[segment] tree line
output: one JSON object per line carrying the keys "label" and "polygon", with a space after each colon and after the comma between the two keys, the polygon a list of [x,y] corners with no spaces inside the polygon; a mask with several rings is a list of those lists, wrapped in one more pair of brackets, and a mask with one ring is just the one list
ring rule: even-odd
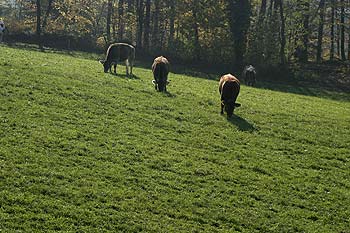
{"label": "tree line", "polygon": [[4,18],[10,32],[9,39],[18,40],[23,38],[37,42],[40,47],[47,44],[53,45],[58,44],[69,49],[94,49],[102,51],[106,44],[116,41],[128,42],[136,46],[138,52],[153,55],[163,54],[177,58],[185,62],[189,61],[205,64],[225,64],[240,67],[248,63],[258,65],[279,66],[295,61],[304,62],[312,62],[337,61],[344,62],[350,59],[350,0],[190,0],[37,0],[33,1],[21,0],[4,0],[0,9],[0,17]]}

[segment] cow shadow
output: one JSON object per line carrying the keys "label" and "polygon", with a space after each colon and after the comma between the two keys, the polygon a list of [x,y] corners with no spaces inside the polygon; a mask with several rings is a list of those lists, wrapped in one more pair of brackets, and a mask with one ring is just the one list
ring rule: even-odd
{"label": "cow shadow", "polygon": [[258,130],[254,125],[248,122],[248,121],[241,117],[237,115],[233,115],[232,117],[227,117],[228,122],[229,122],[234,125],[241,131],[249,132],[253,132]]}
{"label": "cow shadow", "polygon": [[130,79],[135,79],[139,80],[141,78],[139,77],[134,74],[131,75],[114,73],[113,72],[111,73],[110,74],[119,78]]}
{"label": "cow shadow", "polygon": [[165,91],[161,92],[157,90],[156,91],[153,87],[153,90],[154,92],[159,94],[163,96],[163,97],[172,98],[176,98],[177,96],[177,95],[168,91]]}
{"label": "cow shadow", "polygon": [[162,92],[162,93],[165,97],[174,98],[176,97],[176,95],[170,92],[166,91],[167,92]]}

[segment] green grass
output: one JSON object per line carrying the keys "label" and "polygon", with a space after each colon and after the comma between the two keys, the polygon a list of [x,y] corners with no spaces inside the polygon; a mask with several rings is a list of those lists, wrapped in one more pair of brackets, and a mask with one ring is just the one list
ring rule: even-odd
{"label": "green grass", "polygon": [[135,78],[124,77],[125,67],[119,65],[118,76],[103,73],[102,67],[97,61],[48,51],[42,52],[0,46],[0,232],[140,232],[350,232],[350,179],[350,110],[349,93],[340,93],[341,98],[324,98],[266,89],[251,88],[243,85],[238,100],[243,106],[235,111],[236,116],[229,120],[220,115],[218,87],[218,81],[170,73],[169,95],[156,92],[151,84],[152,76],[150,69],[135,67]]}

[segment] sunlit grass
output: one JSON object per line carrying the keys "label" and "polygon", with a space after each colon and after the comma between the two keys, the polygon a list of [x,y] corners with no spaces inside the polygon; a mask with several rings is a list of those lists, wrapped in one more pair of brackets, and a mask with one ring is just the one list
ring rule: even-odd
{"label": "sunlit grass", "polygon": [[341,98],[317,98],[302,92],[296,94],[242,86],[238,100],[243,106],[235,111],[236,116],[229,120],[220,115],[218,81],[171,73],[170,77],[171,83],[167,94],[157,93],[151,83],[152,75],[150,69],[134,68],[135,77],[125,77],[125,66],[118,66],[118,75],[105,74],[97,61],[77,56],[17,49],[0,46],[0,231],[8,232],[21,231],[26,232],[51,231],[92,232],[142,231],[153,232],[235,232],[348,232],[350,223],[349,163],[350,145],[350,111],[349,94],[340,93]]}

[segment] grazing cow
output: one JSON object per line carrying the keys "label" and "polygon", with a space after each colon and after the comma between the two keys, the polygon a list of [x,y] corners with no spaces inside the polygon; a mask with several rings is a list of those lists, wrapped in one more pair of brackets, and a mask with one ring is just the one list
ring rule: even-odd
{"label": "grazing cow", "polygon": [[126,74],[129,75],[129,71],[128,67],[130,64],[130,73],[132,76],[133,62],[134,64],[135,54],[135,48],[131,45],[124,43],[113,43],[115,44],[111,44],[107,50],[106,57],[105,61],[104,59],[99,61],[103,64],[104,70],[104,72],[107,73],[109,69],[110,73],[111,71],[112,65],[114,65],[114,73],[116,73],[117,63],[125,61],[126,67]]}
{"label": "grazing cow", "polygon": [[4,21],[0,19],[0,42],[1,44],[3,40],[3,36],[4,34],[6,29],[5,26]]}
{"label": "grazing cow", "polygon": [[224,108],[229,118],[233,115],[233,114],[235,107],[238,107],[242,105],[236,102],[240,89],[240,83],[238,79],[232,75],[230,74],[226,74],[221,77],[219,83],[219,90],[221,97],[221,114],[225,113],[224,112]]}
{"label": "grazing cow", "polygon": [[256,72],[255,68],[251,65],[244,67],[244,69],[243,74],[245,82],[248,86],[255,86],[256,84]]}
{"label": "grazing cow", "polygon": [[161,56],[156,58],[155,58],[153,63],[152,66],[152,70],[154,78],[154,80],[152,81],[155,87],[155,89],[161,92],[164,91],[166,92],[166,85],[169,84],[169,81],[167,80],[169,71],[169,63],[167,59],[165,57]]}

